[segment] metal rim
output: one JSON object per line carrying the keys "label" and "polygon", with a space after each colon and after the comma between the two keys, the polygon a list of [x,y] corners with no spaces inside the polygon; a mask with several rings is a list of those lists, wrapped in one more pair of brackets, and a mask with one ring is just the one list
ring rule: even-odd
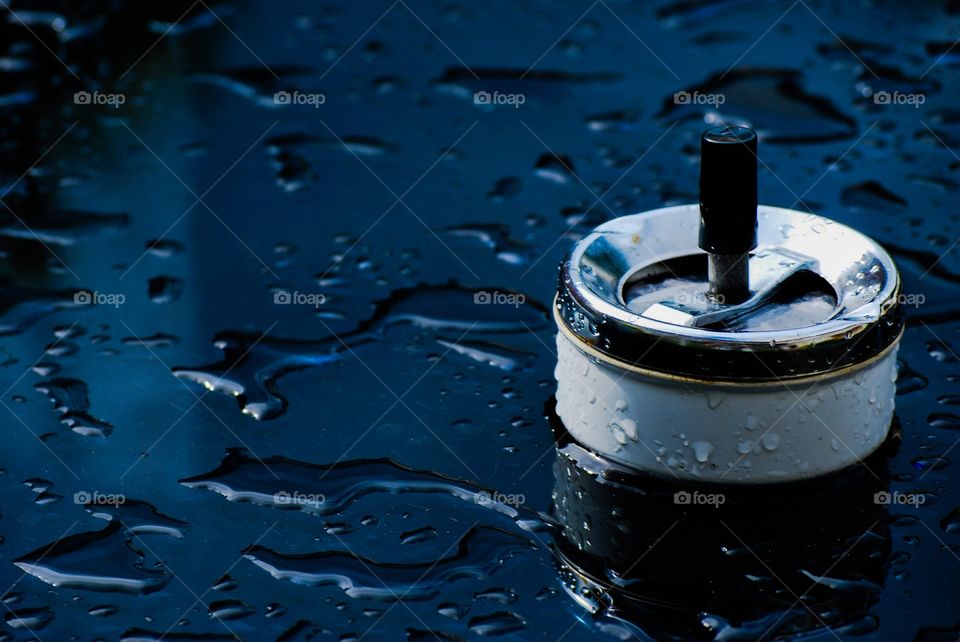
{"label": "metal rim", "polygon": [[[596,346],[584,342],[574,335],[566,324],[561,323],[559,311],[555,309],[554,317],[559,327],[559,331],[590,359],[628,372],[632,375],[662,382],[697,385],[711,387],[750,388],[759,389],[763,388],[778,389],[782,388],[786,378],[770,379],[733,380],[704,378],[650,369],[633,363],[629,363],[616,359],[596,349]],[[789,384],[801,387],[812,381],[826,381],[845,376],[874,364],[888,355],[903,334],[903,328],[892,342],[878,353],[869,357],[864,361],[851,363],[823,372],[789,378]]]}

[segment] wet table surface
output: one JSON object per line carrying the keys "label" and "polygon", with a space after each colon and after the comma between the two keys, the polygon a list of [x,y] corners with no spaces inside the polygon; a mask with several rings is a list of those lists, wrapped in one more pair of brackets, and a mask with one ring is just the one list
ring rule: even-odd
{"label": "wet table surface", "polygon": [[[102,640],[693,639],[748,640],[787,634],[796,610],[818,614],[809,640],[956,640],[960,601],[960,461],[959,213],[960,113],[955,109],[959,5],[953,2],[873,6],[855,2],[442,2],[89,2],[82,5],[51,0],[0,9],[1,211],[0,372],[4,421],[0,579],[4,612],[0,639]],[[897,411],[903,445],[884,464],[886,490],[923,496],[922,505],[889,505],[845,543],[883,538],[868,572],[846,564],[835,577],[809,570],[801,551],[778,570],[750,565],[761,615],[739,621],[709,608],[654,606],[644,626],[589,612],[566,592],[554,541],[562,527],[549,517],[560,470],[549,415],[555,357],[551,304],[558,263],[574,241],[610,217],[696,200],[698,135],[709,122],[747,122],[761,132],[761,203],[814,211],[863,230],[892,251],[903,274],[909,324],[902,343]],[[807,607],[781,588],[801,575],[841,597],[839,612]],[[656,569],[662,585],[697,585],[699,572],[674,549],[671,567]],[[636,555],[654,560],[667,533],[651,529],[631,537]],[[732,532],[702,544],[734,554],[747,544]]]}

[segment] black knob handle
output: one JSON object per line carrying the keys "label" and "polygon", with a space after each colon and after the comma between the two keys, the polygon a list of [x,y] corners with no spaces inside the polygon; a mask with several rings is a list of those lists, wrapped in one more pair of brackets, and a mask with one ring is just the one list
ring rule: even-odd
{"label": "black knob handle", "polygon": [[734,126],[723,126],[707,130],[702,136],[701,144],[700,191],[700,208],[701,220],[699,236],[699,247],[709,253],[731,255],[745,254],[757,246],[757,211],[758,199],[757,176],[757,135],[749,128]]}

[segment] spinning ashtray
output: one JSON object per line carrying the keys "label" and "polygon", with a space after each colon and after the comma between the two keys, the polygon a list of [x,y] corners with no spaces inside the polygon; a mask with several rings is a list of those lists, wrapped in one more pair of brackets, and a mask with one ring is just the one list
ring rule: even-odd
{"label": "spinning ashtray", "polygon": [[757,202],[757,136],[743,127],[718,127],[703,133],[701,146],[700,204],[662,208],[609,221],[578,242],[561,268],[555,310],[558,328],[557,413],[570,435],[585,447],[633,469],[688,480],[748,484],[798,480],[832,473],[864,459],[885,441],[893,417],[898,344],[903,330],[899,275],[891,256],[875,241],[847,226],[814,214],[762,205]]}

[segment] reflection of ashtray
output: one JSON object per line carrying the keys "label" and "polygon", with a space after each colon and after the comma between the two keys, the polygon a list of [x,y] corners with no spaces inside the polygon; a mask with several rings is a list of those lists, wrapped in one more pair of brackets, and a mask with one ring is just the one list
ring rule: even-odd
{"label": "reflection of ashtray", "polygon": [[555,542],[563,588],[595,617],[598,625],[639,639],[767,641],[824,628],[866,632],[877,625],[868,611],[877,600],[886,575],[891,548],[887,508],[873,498],[887,487],[885,460],[899,442],[899,430],[895,425],[886,444],[860,466],[814,480],[761,486],[701,485],[639,473],[590,452],[564,434],[557,453],[552,513],[563,526]]}

